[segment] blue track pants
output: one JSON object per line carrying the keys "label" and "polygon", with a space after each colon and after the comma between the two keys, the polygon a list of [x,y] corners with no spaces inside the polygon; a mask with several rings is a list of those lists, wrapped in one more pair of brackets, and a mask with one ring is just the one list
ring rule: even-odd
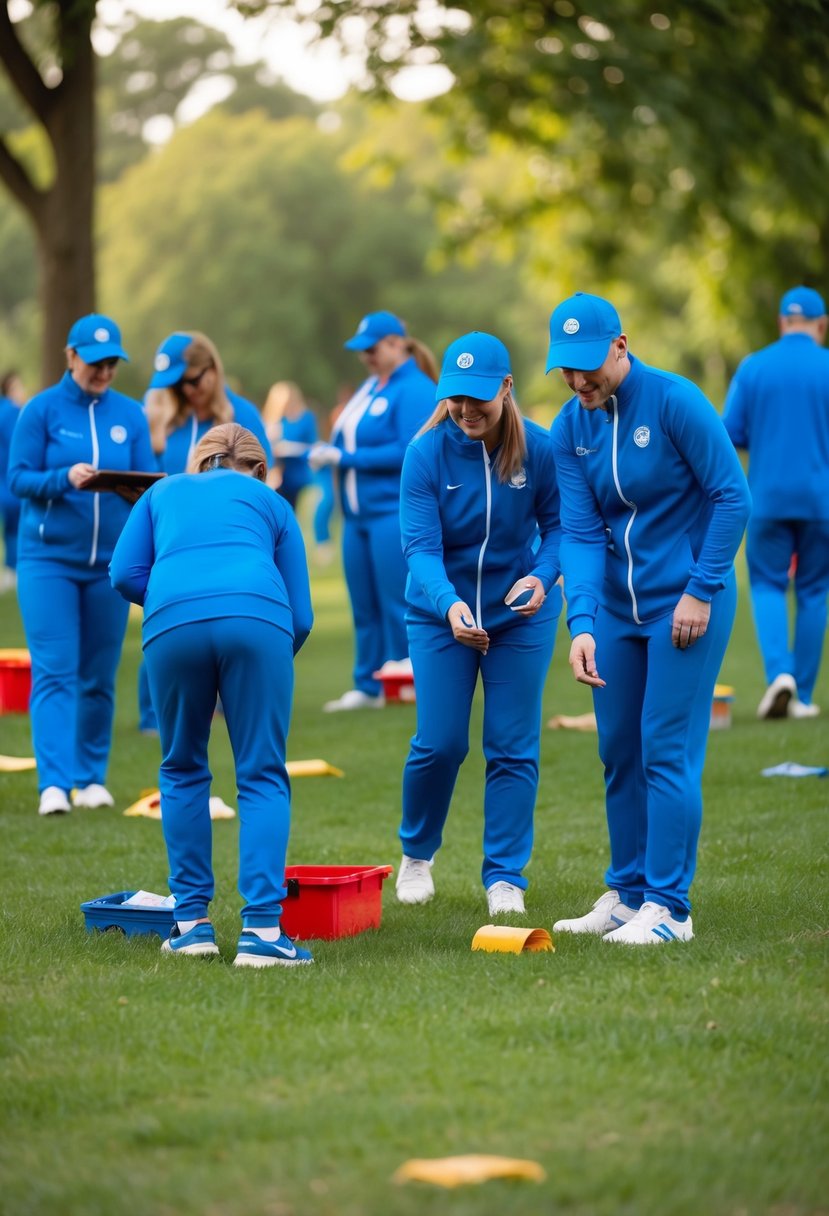
{"label": "blue track pants", "polygon": [[313,531],[315,544],[325,544],[331,540],[331,520],[335,507],[335,490],[332,470],[330,466],[324,466],[315,472],[314,484],[319,487],[320,495],[313,514]]}
{"label": "blue track pants", "polygon": [[556,620],[536,617],[492,636],[487,656],[456,641],[446,623],[409,623],[409,648],[416,686],[417,727],[403,773],[401,842],[404,855],[429,860],[440,846],[458,771],[468,751],[471,706],[479,672],[484,688],[483,749],[486,762],[482,877],[485,888],[502,879],[526,890],[527,882],[522,872],[530,858],[533,841],[533,820],[537,791],[542,692],[553,651]]}
{"label": "blue track pants", "polygon": [[30,713],[39,789],[54,786],[67,791],[105,782],[112,735],[115,680],[130,606],[111,586],[106,569],[78,567],[67,564],[23,559],[18,566],[18,598],[32,664],[32,687]]}
{"label": "blue track pants", "polygon": [[702,814],[701,785],[714,688],[733,625],[736,606],[736,582],[733,571],[727,586],[712,599],[710,620],[704,637],[686,650],[675,649],[671,642],[671,615],[645,625],[634,625],[600,608],[595,621],[596,664],[607,687],[593,690],[601,759],[604,763],[611,862],[605,877],[608,887],[617,891],[626,905],[637,910],[646,899],[667,907],[682,920],[690,912],[689,891],[694,874]]}
{"label": "blue track pants", "polygon": [[[751,518],[748,523],[746,550],[756,631],[764,665],[767,684],[783,673],[794,675],[800,700],[810,703],[819,671],[827,624],[827,598],[829,594],[829,520],[801,521]],[[791,559],[796,553],[798,561],[794,581],[796,607],[792,648],[790,641],[787,597]]]}
{"label": "blue track pants", "polygon": [[171,872],[169,886],[176,899],[176,920],[204,918],[215,890],[212,866],[212,828],[209,813],[211,774],[208,764],[208,743],[217,694],[221,696],[236,769],[240,831],[239,889],[243,899],[242,922],[249,927],[276,926],[285,894],[284,871],[290,820],[290,786],[285,764],[293,687],[292,639],[274,624],[248,618],[226,618],[181,625],[147,642],[144,653],[153,702],[158,715],[162,752],[160,779],[162,821]]}
{"label": "blue track pants", "polygon": [[346,519],[343,526],[343,555],[344,571],[351,603],[355,632],[354,687],[370,695],[379,695],[383,686],[371,674],[389,660],[401,660],[408,654],[405,618],[405,589],[407,569],[401,546],[399,515],[395,513],[366,520]]}

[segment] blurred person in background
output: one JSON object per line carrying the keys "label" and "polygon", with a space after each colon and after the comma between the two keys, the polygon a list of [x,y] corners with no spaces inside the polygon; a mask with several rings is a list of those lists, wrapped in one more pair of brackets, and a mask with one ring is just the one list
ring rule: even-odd
{"label": "blurred person in background", "polygon": [[354,687],[322,707],[327,713],[385,706],[382,684],[373,675],[388,663],[408,665],[405,613],[406,566],[401,549],[399,513],[400,499],[400,475],[407,444],[432,411],[437,368],[430,350],[408,334],[402,320],[390,312],[374,312],[364,317],[344,348],[357,352],[369,375],[345,407],[334,425],[330,442],[316,445],[307,457],[312,470],[329,466],[338,469],[343,517],[343,561],[355,631]]}
{"label": "blurred person in background", "polygon": [[290,381],[280,381],[271,386],[262,411],[262,418],[269,441],[277,475],[273,484],[296,512],[298,497],[313,482],[313,473],[308,464],[307,454],[318,438],[316,419],[297,384]]}
{"label": "blurred person in background", "polygon": [[244,901],[235,965],[259,967],[312,962],[310,952],[294,945],[280,929],[290,817],[290,786],[285,763],[293,690],[293,660],[313,625],[304,543],[292,509],[266,486],[266,452],[253,434],[235,422],[215,426],[197,444],[188,474],[159,481],[139,500],[111,560],[111,584],[128,600],[144,606],[143,645],[154,705],[158,711],[162,756],[159,778],[163,827],[170,865],[169,887],[175,898],[175,926],[162,952],[203,957],[219,953],[207,911],[214,895],[211,847],[209,740],[214,704],[221,697],[235,762],[240,823],[239,889]]}
{"label": "blurred person in background", "polygon": [[[756,631],[768,685],[756,711],[759,718],[814,718],[821,710],[811,699],[819,672],[826,631],[829,590],[829,352],[823,346],[827,330],[826,306],[819,292],[801,285],[783,294],[778,311],[779,340],[743,359],[731,383],[726,400],[723,422],[735,446],[748,452],[748,479],[753,505],[746,536],[746,555]],[[787,597],[793,566],[795,602],[793,645],[790,640]]]}
{"label": "blurred person in background", "polygon": [[10,490],[8,484],[8,464],[12,434],[21,409],[27,399],[19,373],[11,369],[0,380],[0,510],[3,520],[4,544],[4,565],[0,573],[0,594],[16,588],[17,536],[20,513],[20,501]]}
{"label": "blurred person in background", "polygon": [[142,405],[111,388],[120,361],[128,359],[117,324],[105,315],[82,316],[70,329],[66,349],[67,371],[59,383],[34,396],[20,413],[12,437],[9,464],[9,488],[22,500],[18,557],[18,597],[32,663],[31,723],[40,794],[39,814],[68,813],[71,804],[82,807],[113,806],[113,799],[105,784],[112,732],[115,678],[127,622],[128,606],[110,585],[107,569],[116,541],[130,513],[130,504],[117,494],[83,491],[99,469],[153,471],[156,464]]}
{"label": "blurred person in background", "polygon": [[571,644],[569,659],[576,680],[592,687],[601,758],[604,766],[611,862],[604,878],[608,888],[585,916],[555,922],[556,931],[602,935],[605,942],[638,945],[692,940],[689,891],[695,872],[702,813],[702,780],[714,687],[732,629],[737,599],[734,561],[750,510],[750,495],[740,464],[717,411],[688,379],[648,366],[631,354],[616,308],[602,297],[579,292],[558,305],[551,315],[547,372],[559,367],[572,396],[552,424],[552,439],[561,496],[561,560]]}
{"label": "blurred person in background", "polygon": [[[169,475],[185,471],[198,442],[211,427],[224,422],[235,421],[253,432],[266,451],[268,467],[273,463],[270,446],[259,411],[255,405],[228,387],[221,358],[213,341],[201,332],[192,330],[170,334],[159,346],[154,357],[154,368],[145,399],[145,409],[159,469]],[[151,700],[146,673],[142,662],[138,678],[139,728],[145,734],[158,734],[157,718]]]}
{"label": "blurred person in background", "polygon": [[435,894],[430,864],[440,845],[458,772],[468,751],[470,712],[479,675],[484,689],[483,748],[486,764],[482,877],[490,915],[524,913],[525,868],[531,856],[538,773],[542,693],[552,655],[561,600],[558,578],[559,500],[549,432],[522,416],[514,399],[509,351],[496,336],[474,331],[455,340],[446,351],[435,395],[438,405],[405,454],[401,492],[401,534],[409,570],[407,624],[416,691],[417,726],[403,774],[401,839],[403,855],[396,882],[397,897],[403,903],[424,903]]}

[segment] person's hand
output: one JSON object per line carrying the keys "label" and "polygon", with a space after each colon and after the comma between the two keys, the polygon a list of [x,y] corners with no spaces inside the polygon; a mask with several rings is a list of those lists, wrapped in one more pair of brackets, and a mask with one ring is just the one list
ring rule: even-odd
{"label": "person's hand", "polygon": [[569,657],[570,666],[577,681],[595,687],[605,687],[607,683],[599,677],[595,660],[595,641],[592,635],[588,633],[583,633],[576,636],[572,641]]}
{"label": "person's hand", "polygon": [[673,647],[685,650],[703,637],[707,629],[711,608],[710,603],[685,593],[681,597],[674,611],[671,636]]}
{"label": "person's hand", "polygon": [[312,446],[308,452],[307,458],[309,466],[315,471],[327,466],[335,466],[339,464],[342,458],[342,451],[334,445],[326,443],[319,443]]}
{"label": "person's hand", "polygon": [[68,474],[68,478],[71,485],[75,488],[80,489],[97,474],[97,469],[92,465],[88,463],[78,463],[70,467]]}
{"label": "person's hand", "polygon": [[[504,603],[520,616],[530,617],[536,614],[545,601],[546,595],[542,582],[536,576],[528,575],[516,581],[505,598]],[[513,606],[514,602],[519,598],[523,601],[518,605]],[[532,592],[528,600],[526,596],[528,591]]]}
{"label": "person's hand", "polygon": [[464,602],[458,601],[449,608],[447,618],[455,639],[462,644],[478,650],[483,654],[488,653],[489,643],[489,637],[485,630],[477,628],[472,611]]}

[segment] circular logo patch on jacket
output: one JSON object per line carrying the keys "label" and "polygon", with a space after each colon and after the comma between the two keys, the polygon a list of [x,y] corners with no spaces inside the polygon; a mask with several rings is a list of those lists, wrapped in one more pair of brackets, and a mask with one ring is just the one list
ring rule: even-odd
{"label": "circular logo patch on jacket", "polygon": [[527,477],[526,470],[523,466],[510,477],[509,485],[513,488],[520,489],[525,487],[527,483]]}
{"label": "circular logo patch on jacket", "polygon": [[636,429],[633,436],[634,443],[641,448],[648,446],[650,439],[650,429],[646,426],[641,426]]}
{"label": "circular logo patch on jacket", "polygon": [[377,397],[371,404],[368,411],[369,415],[378,416],[386,412],[389,404],[387,399],[383,397]]}
{"label": "circular logo patch on jacket", "polygon": [[114,443],[121,444],[125,442],[127,438],[127,431],[125,427],[121,425],[112,425],[110,432],[110,437]]}

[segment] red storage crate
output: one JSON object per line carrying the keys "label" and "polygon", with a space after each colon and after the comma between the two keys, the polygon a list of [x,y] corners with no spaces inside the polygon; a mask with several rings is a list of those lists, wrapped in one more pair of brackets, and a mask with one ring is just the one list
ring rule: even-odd
{"label": "red storage crate", "polygon": [[19,713],[28,712],[31,689],[31,661],[27,649],[0,649],[0,714]]}
{"label": "red storage crate", "polygon": [[393,871],[393,866],[321,866],[299,865],[286,867],[285,875],[288,893],[283,905],[281,925],[289,937],[297,939],[332,939],[354,935],[370,928],[378,928],[381,920],[382,881]]}

